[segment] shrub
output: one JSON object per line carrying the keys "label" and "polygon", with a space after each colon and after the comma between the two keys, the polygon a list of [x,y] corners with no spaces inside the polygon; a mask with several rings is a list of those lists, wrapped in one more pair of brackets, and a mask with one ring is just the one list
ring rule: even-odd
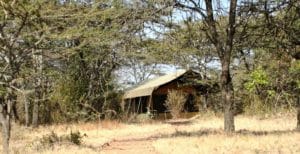
{"label": "shrub", "polygon": [[72,144],[73,143],[77,145],[80,145],[82,142],[82,138],[86,135],[80,135],[82,134],[78,131],[74,132],[71,131],[69,140]]}
{"label": "shrub", "polygon": [[54,144],[57,143],[61,142],[61,137],[59,137],[56,133],[52,131],[50,134],[47,134],[42,137],[39,141],[35,143],[36,145],[36,149],[38,150],[50,148],[53,148]]}
{"label": "shrub", "polygon": [[86,134],[84,134],[82,135],[79,131],[73,132],[71,130],[70,134],[63,135],[59,136],[54,132],[53,131],[49,134],[44,135],[41,139],[40,139],[32,143],[32,146],[37,150],[44,150],[50,148],[55,148],[53,147],[57,144],[68,143],[66,144],[71,143],[77,145],[81,145],[82,141],[82,138],[86,136]]}
{"label": "shrub", "polygon": [[170,112],[173,118],[178,118],[180,113],[183,109],[187,98],[187,94],[181,91],[173,90],[169,90],[168,93],[167,99],[164,105],[166,106],[166,107]]}

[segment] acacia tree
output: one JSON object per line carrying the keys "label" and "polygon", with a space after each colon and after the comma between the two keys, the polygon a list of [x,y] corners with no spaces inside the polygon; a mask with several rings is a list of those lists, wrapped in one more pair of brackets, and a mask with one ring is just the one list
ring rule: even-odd
{"label": "acacia tree", "polygon": [[[25,1],[0,1],[0,8],[1,9],[0,16],[1,20],[0,25],[0,42],[1,46],[0,51],[0,66],[1,70],[0,75],[0,84],[1,92],[2,96],[0,104],[0,119],[2,126],[3,145],[3,149],[5,153],[9,153],[9,145],[11,125],[11,119],[13,112],[12,112],[15,108],[16,92],[20,91],[20,85],[17,83],[20,78],[19,74],[22,67],[30,60],[32,49],[36,47],[43,39],[35,37],[43,32],[39,28],[38,24],[39,22],[38,5]],[[17,116],[14,112],[15,118]]]}
{"label": "acacia tree", "polygon": [[[298,1],[294,0],[289,0],[283,9],[279,10],[279,15],[273,21],[272,25],[276,26],[275,27],[274,29],[280,32],[275,33],[274,37],[279,43],[277,44],[277,48],[282,48],[282,50],[276,50],[279,51],[284,52],[288,54],[294,60],[291,60],[289,69],[289,73],[291,78],[288,84],[292,85],[290,89],[289,88],[289,93],[293,95],[295,99],[296,103],[297,117],[297,123],[296,130],[300,131],[300,95],[299,97],[300,89],[300,81],[299,77],[300,73],[300,42],[299,38],[300,30],[300,13],[299,15],[300,8],[300,4]],[[281,41],[280,41],[276,39],[281,38]],[[274,34],[274,30],[272,32],[271,34]],[[283,55],[280,52],[279,55]]]}
{"label": "acacia tree", "polygon": [[67,117],[71,117],[70,120],[85,118],[89,119],[98,117],[105,114],[106,110],[111,110],[109,106],[118,104],[113,101],[118,97],[113,98],[116,90],[114,82],[114,72],[128,59],[126,53],[136,51],[130,50],[128,46],[133,46],[137,37],[137,33],[143,28],[143,23],[152,16],[146,16],[144,10],[140,10],[134,7],[130,1],[117,1],[93,1],[93,3],[81,3],[84,1],[69,1],[61,3],[55,3],[48,5],[48,9],[43,11],[43,16],[52,27],[55,27],[51,36],[55,45],[52,50],[56,50],[60,53],[62,58],[58,61],[62,69],[59,73],[59,80],[55,84],[52,95],[52,101],[58,102],[66,113]]}
{"label": "acacia tree", "polygon": [[[203,23],[203,28],[198,30],[204,30],[205,34],[208,39],[214,46],[216,50],[218,58],[220,59],[221,65],[221,75],[220,79],[222,98],[222,103],[224,106],[224,128],[226,132],[232,132],[235,130],[234,121],[234,98],[232,79],[230,72],[230,67],[231,61],[234,45],[235,34],[237,27],[236,21],[237,17],[237,0],[230,0],[229,9],[228,11],[222,12],[225,8],[214,7],[214,2],[211,0],[205,0],[203,6],[203,1],[199,0],[173,0],[173,6],[178,9],[185,11],[189,11],[199,17],[200,16]],[[220,24],[218,19],[222,17],[222,15],[226,16],[226,31],[225,33],[218,27]],[[217,3],[219,7],[222,4]]]}
{"label": "acacia tree", "polygon": [[[300,100],[299,96],[300,84],[299,78],[300,70],[300,61],[299,63],[300,55],[300,42],[299,38],[300,30],[300,16],[299,12],[300,8],[300,3],[296,0],[287,0],[289,1],[284,1],[272,2],[268,1],[256,2],[257,6],[255,11],[263,15],[262,21],[258,20],[257,23],[264,23],[260,27],[261,31],[265,31],[264,36],[259,40],[264,43],[260,46],[263,48],[278,61],[278,68],[273,78],[277,79],[281,77],[284,80],[281,82],[274,82],[274,86],[277,93],[282,92],[287,93],[294,98],[297,112],[297,125],[296,129],[300,131]],[[279,70],[284,71],[281,73]],[[270,74],[274,74],[273,72]]]}

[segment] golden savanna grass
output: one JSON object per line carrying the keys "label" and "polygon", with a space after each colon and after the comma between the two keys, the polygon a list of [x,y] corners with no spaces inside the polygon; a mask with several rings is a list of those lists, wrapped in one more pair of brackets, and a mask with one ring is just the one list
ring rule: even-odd
{"label": "golden savanna grass", "polygon": [[[102,153],[110,152],[108,150],[102,151],[106,144],[118,140],[123,140],[138,139],[145,140],[152,138],[151,142],[147,142],[155,149],[155,153],[273,153],[300,153],[300,133],[292,130],[296,127],[296,118],[295,114],[284,114],[267,118],[244,116],[237,116],[235,122],[236,128],[236,132],[232,134],[227,134],[222,131],[223,125],[223,117],[202,115],[192,119],[175,122],[159,122],[131,124],[122,123],[114,121],[106,121],[90,123],[63,124],[47,126],[42,126],[36,129],[28,128],[14,124],[12,128],[11,151],[13,153],[59,153],[63,154],[70,153]],[[78,130],[82,134],[86,134],[86,137],[83,137],[83,143],[78,146],[71,143],[57,143],[52,147],[37,149],[36,144],[44,136],[54,131],[58,136],[67,134]],[[126,154],[126,149],[118,151]],[[133,144],[130,148],[134,148]]]}

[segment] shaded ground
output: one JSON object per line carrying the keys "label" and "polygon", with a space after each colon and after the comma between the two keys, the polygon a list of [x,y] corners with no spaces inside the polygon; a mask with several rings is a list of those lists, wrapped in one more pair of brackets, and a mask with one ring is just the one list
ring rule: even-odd
{"label": "shaded ground", "polygon": [[[127,124],[114,121],[104,121],[92,123],[62,124],[58,125],[44,126],[35,129],[14,125],[12,130],[11,153],[27,153],[50,154],[54,153],[59,154],[84,154],[103,153],[114,154],[125,153],[131,154],[140,153],[138,154],[159,153],[165,154],[174,153],[196,153],[206,154],[217,153],[300,153],[300,132],[295,132],[296,120],[295,115],[287,115],[289,114],[266,118],[243,116],[237,116],[235,121],[236,123],[236,132],[229,135],[223,132],[223,118],[210,115],[187,119],[171,120],[165,122],[141,123]],[[81,145],[75,145],[69,142],[55,142],[50,147],[48,141],[46,146],[41,145],[42,139],[53,132],[58,136],[64,136],[76,131],[86,135],[83,139]]]}
{"label": "shaded ground", "polygon": [[[240,130],[233,134],[229,135],[225,134],[221,129],[219,130],[212,130],[204,129],[196,131],[191,132],[182,130],[175,129],[175,132],[171,134],[162,134],[158,132],[157,133],[156,135],[147,137],[143,137],[131,136],[131,138],[114,140],[108,143],[105,143],[102,147],[101,152],[109,154],[117,154],[121,153],[128,154],[154,154],[159,153],[153,145],[156,141],[167,139],[167,140],[179,138],[197,138],[202,137],[222,135],[229,136],[239,136],[248,137],[246,136],[253,137],[263,137],[273,135],[277,136],[297,134],[298,134],[299,137],[299,132],[293,130],[279,131],[258,131]],[[254,153],[259,152],[257,153],[264,152],[270,152],[275,153],[279,151],[257,151]],[[164,133],[164,130],[160,131]],[[297,137],[295,136],[295,138],[299,138]],[[295,143],[296,145],[299,143]],[[168,148],[170,147],[166,147],[166,149]],[[292,151],[289,152],[293,153]],[[281,153],[280,150],[279,153]]]}
{"label": "shaded ground", "polygon": [[115,139],[110,142],[103,144],[101,151],[102,153],[109,154],[121,154],[119,153],[126,154],[155,154],[160,152],[156,151],[154,146],[153,145],[154,142],[161,138],[165,138],[172,137],[175,135],[173,134],[168,134],[171,132],[175,131],[175,133],[179,132],[177,126],[182,125],[188,125],[193,123],[194,119],[195,118],[190,118],[192,119],[188,119],[170,120],[165,122],[166,124],[175,125],[172,127],[167,128],[169,129],[162,128],[158,130],[154,131],[156,132],[151,134],[153,135],[131,135],[133,136],[123,138]]}
{"label": "shaded ground", "polygon": [[[186,119],[175,120],[164,122],[171,126],[167,129],[162,129],[158,130],[150,136],[138,136],[132,135],[131,137],[127,138],[113,140],[103,146],[101,152],[111,154],[116,154],[123,153],[127,154],[138,153],[146,154],[153,153],[174,153],[178,152],[180,153],[185,152],[184,150],[189,149],[188,153],[217,153],[221,152],[222,153],[226,152],[231,153],[298,153],[300,149],[299,148],[291,149],[290,146],[278,145],[279,141],[286,136],[286,140],[289,141],[298,140],[296,139],[300,137],[300,133],[291,129],[285,130],[257,130],[239,129],[234,133],[229,135],[223,132],[222,128],[216,129],[207,128],[193,129],[188,129],[189,125],[193,126],[192,125],[199,122],[196,118]],[[228,142],[234,149],[228,149],[227,145],[221,147],[217,147],[217,142],[213,145],[208,145],[208,151],[201,151],[197,150],[201,144],[197,143],[193,143],[192,148],[188,148],[189,144],[185,147],[181,145],[183,142],[186,143],[190,141],[190,139],[198,140],[202,138],[215,138],[215,142],[219,138],[229,138]],[[253,149],[249,148],[243,144],[230,143],[233,142],[239,142],[240,138],[244,138],[243,140],[249,141],[258,139],[266,140],[270,140],[271,145],[267,145],[267,147],[261,148],[257,145]],[[291,147],[299,144],[300,142],[295,142]],[[210,146],[213,146],[215,151],[211,151]],[[293,140],[290,139],[291,136],[295,136]],[[272,145],[272,142],[275,142],[275,145]],[[250,142],[248,146],[252,146]],[[193,149],[193,146],[198,147]],[[175,148],[177,147],[182,147],[181,148]],[[179,150],[184,149],[181,151]]]}
{"label": "shaded ground", "polygon": [[153,138],[141,139],[135,138],[137,139],[131,138],[133,139],[121,140],[116,140],[109,143],[105,145],[101,151],[102,153],[111,154],[121,154],[119,153],[126,154],[153,154],[158,153],[152,145],[154,140],[157,140]]}

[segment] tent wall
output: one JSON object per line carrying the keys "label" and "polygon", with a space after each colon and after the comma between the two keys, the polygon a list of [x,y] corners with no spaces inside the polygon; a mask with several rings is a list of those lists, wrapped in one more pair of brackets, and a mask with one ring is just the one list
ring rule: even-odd
{"label": "tent wall", "polygon": [[124,110],[129,113],[146,113],[147,111],[147,107],[149,102],[149,98],[151,97],[148,96],[142,96],[144,97],[139,97],[128,99],[125,100],[125,103]]}
{"label": "tent wall", "polygon": [[195,103],[193,95],[197,93],[196,85],[191,85],[187,78],[197,79],[201,79],[199,74],[192,71],[184,71],[179,73],[167,75],[148,82],[134,89],[127,92],[124,96],[126,100],[124,109],[128,111],[128,113],[146,113],[149,106],[151,112],[163,113],[167,110],[164,104],[167,98],[167,95],[170,90],[180,90],[184,92],[189,94],[188,100],[185,105],[185,111],[192,112],[196,111],[198,107],[195,107]]}

